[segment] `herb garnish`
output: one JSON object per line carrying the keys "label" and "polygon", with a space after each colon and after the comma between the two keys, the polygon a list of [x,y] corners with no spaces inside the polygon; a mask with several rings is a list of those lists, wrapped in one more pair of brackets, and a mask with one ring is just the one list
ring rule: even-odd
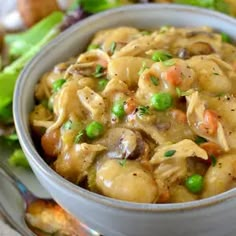
{"label": "herb garnish", "polygon": [[117,46],[116,42],[113,41],[111,44],[110,49],[111,54],[115,54],[114,53],[116,49],[116,45]]}
{"label": "herb garnish", "polygon": [[147,66],[145,61],[144,63],[143,61],[142,66],[139,71],[138,74],[139,76],[147,69],[149,68]]}
{"label": "herb garnish", "polygon": [[217,160],[215,156],[214,155],[210,155],[211,164],[213,167],[216,166]]}
{"label": "herb garnish", "polygon": [[147,115],[145,114],[149,114],[150,110],[149,112],[149,106],[139,106],[138,108],[138,112],[140,116]]}
{"label": "herb garnish", "polygon": [[62,126],[64,130],[71,130],[72,126],[72,122],[73,121],[69,120],[65,123],[64,124],[63,126]]}
{"label": "herb garnish", "polygon": [[122,167],[124,167],[127,161],[126,157],[125,159],[120,160],[119,163]]}
{"label": "herb garnish", "polygon": [[178,87],[176,87],[176,92],[178,96],[178,97],[189,96],[191,93],[191,91],[183,91]]}
{"label": "herb garnish", "polygon": [[97,64],[95,70],[94,77],[99,78],[103,76],[104,74],[104,70],[105,68],[99,64]]}
{"label": "herb garnish", "polygon": [[74,143],[79,144],[77,143],[81,142],[82,139],[85,133],[84,134],[84,130],[81,130],[75,137]]}
{"label": "herb garnish", "polygon": [[156,62],[161,62],[169,60],[173,58],[173,57],[169,52],[162,50],[159,50],[155,51],[152,55],[152,60]]}
{"label": "herb garnish", "polygon": [[176,150],[169,150],[165,152],[164,155],[165,157],[169,157],[173,156],[176,152]]}
{"label": "herb garnish", "polygon": [[195,143],[199,145],[206,142],[208,141],[204,138],[200,136],[197,136],[194,141],[195,141]]}
{"label": "herb garnish", "polygon": [[151,74],[150,79],[153,85],[158,86],[159,82],[158,78],[152,75]]}

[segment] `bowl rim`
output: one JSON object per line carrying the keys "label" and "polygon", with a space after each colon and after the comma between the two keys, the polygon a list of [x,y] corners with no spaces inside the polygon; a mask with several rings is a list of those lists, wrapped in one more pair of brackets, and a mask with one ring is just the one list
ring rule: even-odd
{"label": "bowl rim", "polygon": [[113,208],[116,208],[124,210],[143,212],[176,212],[209,207],[222,203],[236,197],[236,188],[232,189],[220,194],[208,198],[190,202],[178,203],[157,204],[145,203],[136,203],[118,200],[111,198],[89,191],[70,182],[54,171],[43,159],[38,153],[31,141],[31,138],[27,135],[26,128],[23,123],[22,114],[22,105],[19,98],[21,98],[21,94],[24,90],[24,86],[27,76],[37,63],[38,59],[42,57],[48,53],[48,50],[52,49],[57,43],[65,40],[68,36],[73,34],[74,31],[90,22],[94,22],[98,19],[117,13],[125,11],[147,10],[150,9],[163,10],[167,9],[175,11],[188,12],[196,12],[204,15],[213,17],[236,25],[236,19],[218,12],[191,6],[180,5],[176,4],[136,4],[134,5],[129,5],[105,11],[89,17],[82,21],[77,23],[58,36],[48,44],[29,62],[27,64],[21,73],[16,82],[13,99],[13,115],[16,129],[21,146],[26,155],[39,170],[41,172],[51,181],[67,190],[72,194],[77,194],[81,197],[95,203]]}

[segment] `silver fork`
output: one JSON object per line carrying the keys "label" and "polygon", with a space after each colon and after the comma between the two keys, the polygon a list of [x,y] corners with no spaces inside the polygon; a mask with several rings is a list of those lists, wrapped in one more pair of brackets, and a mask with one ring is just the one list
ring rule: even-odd
{"label": "silver fork", "polygon": [[[6,164],[0,161],[0,175],[1,175],[13,185],[18,191],[22,198],[24,202],[23,214],[22,215],[21,224],[20,224],[13,219],[4,207],[0,201],[0,211],[5,217],[11,226],[17,230],[18,232],[24,236],[30,236],[35,235],[28,227],[25,221],[25,214],[27,210],[31,203],[35,202],[40,200],[54,203],[55,205],[55,201],[52,199],[39,198],[32,193],[19,179],[8,167]],[[103,236],[91,229],[87,226],[80,222],[79,222],[81,233],[92,236]]]}
{"label": "silver fork", "polygon": [[[24,206],[22,214],[24,215],[27,205],[35,199],[35,197],[28,189],[15,175],[7,166],[7,165],[0,161],[0,168],[4,171],[0,171],[1,176],[3,177],[15,187],[18,191],[24,201]],[[18,222],[13,218],[11,216],[2,204],[0,201],[0,211],[10,225],[15,229],[21,234],[24,236],[30,236],[35,235],[28,227],[24,219],[22,219],[20,223]]]}

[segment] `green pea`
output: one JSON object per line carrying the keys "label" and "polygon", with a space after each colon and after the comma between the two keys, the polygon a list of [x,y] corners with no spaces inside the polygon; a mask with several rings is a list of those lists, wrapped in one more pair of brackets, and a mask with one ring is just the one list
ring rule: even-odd
{"label": "green pea", "polygon": [[172,97],[169,93],[161,92],[162,93],[157,93],[152,96],[151,99],[151,103],[152,105],[156,110],[163,111],[171,107],[173,103],[173,99]]}
{"label": "green pea", "polygon": [[231,43],[231,39],[230,36],[225,33],[221,33],[221,37],[223,42]]}
{"label": "green pea", "polygon": [[66,81],[65,79],[59,79],[55,81],[54,81],[52,85],[53,91],[54,92],[56,92],[60,90],[63,85]]}
{"label": "green pea", "polygon": [[87,49],[87,51],[94,50],[94,49],[98,49],[99,47],[99,45],[95,44],[90,44]]}
{"label": "green pea", "polygon": [[201,175],[197,174],[194,174],[192,175],[186,179],[185,184],[186,188],[191,192],[194,193],[198,193],[202,191],[203,187],[203,177]]}
{"label": "green pea", "polygon": [[157,51],[155,51],[152,56],[152,60],[156,62],[164,61],[168,60],[172,58],[172,55],[169,53],[165,51],[159,50]]}
{"label": "green pea", "polygon": [[124,106],[124,102],[120,101],[119,101],[115,102],[115,103],[112,108],[112,113],[119,118],[122,118],[125,114]]}
{"label": "green pea", "polygon": [[93,139],[99,137],[104,131],[104,127],[101,123],[94,121],[92,122],[86,126],[85,131],[88,138]]}
{"label": "green pea", "polygon": [[99,91],[100,91],[104,90],[108,82],[108,80],[106,79],[100,79],[98,83],[98,87]]}

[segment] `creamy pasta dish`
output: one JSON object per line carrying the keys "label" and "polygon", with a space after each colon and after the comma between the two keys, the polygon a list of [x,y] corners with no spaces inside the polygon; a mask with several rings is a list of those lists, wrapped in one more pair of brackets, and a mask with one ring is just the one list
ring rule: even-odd
{"label": "creamy pasta dish", "polygon": [[192,201],[216,195],[235,187],[236,181],[236,48],[227,34],[216,32],[207,27],[188,28],[163,27],[152,30],[142,30],[124,26],[117,28],[104,30],[96,33],[86,51],[77,56],[57,65],[49,72],[44,74],[37,85],[35,91],[36,104],[30,116],[30,122],[34,139],[44,159],[55,171],[68,180],[93,192],[116,199],[142,203],[172,203]]}

